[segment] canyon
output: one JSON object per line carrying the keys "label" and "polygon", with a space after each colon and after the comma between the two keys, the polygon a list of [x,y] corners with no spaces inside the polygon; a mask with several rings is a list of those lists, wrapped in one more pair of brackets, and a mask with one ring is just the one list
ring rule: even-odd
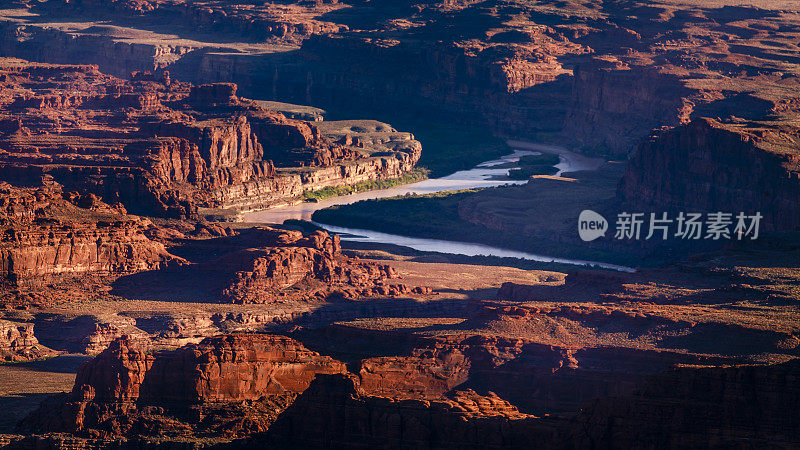
{"label": "canyon", "polygon": [[236,211],[295,201],[308,191],[398,177],[411,170],[421,154],[421,146],[410,133],[400,133],[384,123],[372,121],[325,123],[324,128],[263,109],[258,102],[237,98],[237,85],[226,83],[193,86],[139,71],[126,81],[100,73],[95,66],[61,66],[6,59],[2,61],[3,75],[4,135],[2,139],[2,179],[21,185],[44,179],[81,192],[94,194],[109,203],[121,203],[134,213],[177,218],[198,217],[198,209]]}
{"label": "canyon", "polygon": [[[665,145],[669,150],[656,162],[680,169],[664,159],[673,156],[674,139],[654,144],[653,131],[666,126],[694,131],[697,121],[708,117],[750,136],[758,133],[759,148],[780,148],[781,167],[768,163],[763,176],[771,180],[784,179],[776,195],[791,199],[797,187],[796,153],[780,134],[794,134],[791,122],[797,113],[798,65],[795,42],[800,21],[796,10],[782,4],[746,7],[698,2],[563,2],[556,8],[540,2],[368,2],[328,2],[245,5],[176,1],[114,2],[112,7],[89,1],[71,2],[53,1],[0,11],[0,54],[51,63],[81,62],[95,64],[104,72],[126,79],[135,70],[195,83],[235,82],[247,97],[321,106],[340,115],[365,110],[383,117],[440,124],[440,128],[485,126],[495,133],[561,144],[591,155],[620,160],[655,152],[648,149]],[[410,155],[402,160],[362,161],[340,176],[338,170],[320,170],[317,175],[269,182],[248,179],[249,169],[237,175],[213,174],[216,192],[202,204],[239,210],[257,209],[281,202],[272,192],[285,191],[295,197],[307,190],[401,175],[420,157],[408,141],[398,149]],[[633,165],[619,196],[632,205],[681,206],[698,209],[735,204],[739,193],[761,189],[760,177],[739,177],[729,172],[713,174],[742,185],[712,201],[699,197],[708,187],[653,194],[653,186],[633,185],[635,179],[646,178],[645,166]],[[180,199],[148,198],[149,207],[140,213],[169,209],[172,215],[188,214]],[[768,227],[792,230],[797,221],[796,204],[786,199],[793,212],[789,219],[777,218],[773,200]],[[460,165],[457,154],[436,161],[433,170]],[[381,177],[362,175],[383,169]],[[254,173],[269,173],[269,167],[259,167]],[[219,181],[238,176],[239,183]],[[169,20],[182,25],[164,28]],[[383,142],[399,138],[384,134]],[[713,164],[726,165],[723,157]]]}
{"label": "canyon", "polygon": [[[792,2],[676,1],[427,1],[345,0],[258,2],[163,0],[19,0],[0,8],[0,411],[0,449],[240,448],[712,448],[800,448],[797,379],[800,374],[800,267],[800,172],[798,146],[800,9]],[[552,166],[513,185],[506,174],[489,177],[491,188],[408,196],[317,211],[313,222],[249,223],[245,213],[415,180],[427,173],[447,174],[508,153],[474,137],[492,134],[516,148],[555,154],[531,160],[583,158],[593,163],[568,172]],[[581,242],[574,221],[585,208],[610,217],[620,211],[721,211],[763,214],[760,238],[684,244]],[[412,250],[322,229],[337,214],[342,226],[472,242],[555,256],[533,260]],[[630,271],[564,264],[571,258],[630,265]],[[496,168],[504,173],[520,164],[505,158]]]}
{"label": "canyon", "polygon": [[[174,446],[189,440],[220,448],[283,448],[287,446],[366,448],[388,439],[389,445],[430,445],[436,448],[525,448],[533,439],[547,448],[580,448],[587,445],[626,446],[645,441],[660,446],[672,439],[697,448],[742,441],[798,445],[791,411],[798,394],[790,380],[796,376],[798,340],[796,296],[798,272],[792,265],[798,247],[771,242],[750,243],[667,267],[620,274],[599,270],[550,271],[464,264],[364,249],[340,249],[341,242],[320,232],[307,234],[261,227],[220,229],[170,223],[145,232],[183,263],[144,271],[60,275],[34,290],[25,284],[2,311],[3,320],[17,323],[26,346],[37,349],[28,359],[68,351],[98,354],[78,369],[69,391],[26,408],[17,428],[2,430],[10,448],[115,448],[127,445]],[[205,269],[206,261],[230,260],[259,242],[277,251],[301,252],[344,268],[369,266],[391,276],[383,281],[425,288],[362,292],[354,280],[315,279],[313,266],[289,264],[290,271],[271,274],[257,270],[243,276],[236,265],[213,264],[216,270]],[[237,288],[247,287],[258,302],[232,300],[223,288],[232,282]],[[356,296],[319,296],[314,287],[337,287],[359,291]],[[28,371],[34,380],[45,374],[32,366]],[[284,282],[302,276],[306,279],[286,288]],[[97,285],[112,287],[99,293]]]}
{"label": "canyon", "polygon": [[[76,60],[97,65],[105,72],[125,78],[131,71],[168,71],[175,78],[196,83],[236,82],[247,96],[347,110],[384,110],[388,106],[428,117],[488,126],[501,134],[552,138],[591,153],[617,157],[632,153],[636,143],[660,125],[674,126],[702,116],[758,120],[792,113],[796,105],[792,100],[798,73],[793,39],[797,33],[797,13],[784,4],[748,8],[722,4],[706,6],[703,2],[564,2],[556,8],[540,2],[360,2],[273,3],[232,5],[225,2],[172,1],[112,2],[113,6],[90,1],[54,1],[4,10],[2,54],[31,60],[64,64]],[[180,25],[167,28],[161,25],[169,20]]]}
{"label": "canyon", "polygon": [[[421,296],[414,307],[377,301],[362,309],[363,300],[341,304],[337,315],[323,312],[330,304],[318,303],[310,321],[301,315],[273,322],[240,308],[203,320],[201,314],[186,314],[199,304],[145,301],[125,296],[105,307],[118,311],[122,300],[139,334],[108,338],[107,348],[80,368],[72,391],[49,399],[22,421],[16,433],[5,437],[14,447],[111,446],[134,442],[159,447],[201,437],[208,446],[282,448],[286,446],[364,448],[387,440],[393,445],[431,445],[437,448],[525,448],[533,439],[547,448],[581,448],[589,442],[610,447],[674,439],[693,447],[710,447],[715,442],[797,443],[791,407],[799,394],[790,380],[797,376],[797,308],[790,302],[797,284],[783,281],[797,272],[757,266],[768,260],[778,267],[796,252],[757,249],[758,258],[750,259],[753,249],[743,248],[678,266],[630,274],[584,271],[565,273],[390,260],[407,283],[427,283],[435,295]],[[487,293],[455,295],[449,285],[494,292],[496,300],[486,300]]]}

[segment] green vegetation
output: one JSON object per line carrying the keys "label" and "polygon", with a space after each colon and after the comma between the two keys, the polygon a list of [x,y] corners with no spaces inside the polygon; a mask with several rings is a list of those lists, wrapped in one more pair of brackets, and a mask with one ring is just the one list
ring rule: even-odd
{"label": "green vegetation", "polygon": [[384,189],[400,185],[421,181],[428,178],[429,170],[422,168],[417,168],[400,177],[391,179],[366,181],[350,185],[343,186],[329,187],[314,191],[305,191],[303,194],[303,200],[320,200],[326,198],[345,195],[372,190]]}

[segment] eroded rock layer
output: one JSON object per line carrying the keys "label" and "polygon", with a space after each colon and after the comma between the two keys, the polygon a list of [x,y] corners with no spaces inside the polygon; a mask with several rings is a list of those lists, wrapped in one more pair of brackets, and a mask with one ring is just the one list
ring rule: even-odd
{"label": "eroded rock layer", "polygon": [[[101,317],[78,316],[66,322],[55,314],[4,311],[4,316],[35,323],[41,342],[59,344],[54,336],[92,332],[94,347],[110,346],[80,370],[72,392],[49,399],[22,423],[25,437],[5,437],[15,445],[62,449],[68,446],[178,445],[201,442],[226,448],[322,448],[333,445],[344,448],[420,446],[435,448],[529,448],[532,442],[544,448],[627,447],[641,440],[657,447],[707,448],[744,442],[796,446],[796,390],[790,381],[797,376],[797,313],[794,304],[796,269],[769,266],[796,260],[796,252],[771,249],[727,252],[681,266],[614,274],[600,271],[550,272],[453,264],[440,266],[416,262],[391,262],[406,279],[420,280],[413,267],[440,283],[439,296],[444,296],[455,278],[498,281],[516,279],[499,288],[482,288],[472,295],[436,301],[436,295],[413,298],[364,299],[310,302],[280,284],[295,278],[292,271],[276,271],[275,285],[262,281],[270,306],[209,303],[206,312],[195,302],[177,302],[172,292],[164,301],[132,302],[133,295],[152,287],[149,271],[130,275],[139,291],[127,291],[117,284],[111,295],[132,309]],[[306,235],[263,228],[203,239],[171,248],[196,266],[229,258],[215,253],[226,247],[229,256],[267,241],[276,249],[329,258],[339,243],[321,233]],[[181,293],[180,276],[163,282]],[[195,274],[188,277],[194,285],[208,277]],[[115,341],[114,336],[129,332],[136,334]],[[497,293],[498,300],[484,300],[487,293]]]}
{"label": "eroded rock layer", "polygon": [[[98,64],[106,71],[122,77],[133,70],[169,70],[184,80],[196,82],[236,81],[251,95],[296,103],[341,107],[386,108],[388,104],[416,114],[424,111],[464,122],[487,124],[501,133],[556,137],[592,154],[627,156],[653,128],[678,125],[696,117],[741,117],[754,121],[796,110],[798,63],[796,40],[799,21],[795,4],[763,2],[746,8],[731,2],[673,1],[564,1],[555,6],[547,2],[406,1],[286,2],[235,5],[229,2],[162,0],[127,2],[66,1],[60,0],[2,12],[7,19],[0,23],[0,50],[6,55],[56,63],[79,62]],[[174,22],[168,34],[152,23]]]}
{"label": "eroded rock layer", "polygon": [[162,244],[150,240],[142,233],[149,224],[149,220],[127,215],[122,207],[113,208],[102,202],[93,194],[83,195],[64,193],[59,187],[27,188],[15,188],[7,184],[0,184],[0,225],[3,231],[3,237],[0,241],[0,277],[6,284],[19,285],[42,282],[53,276],[91,272],[100,273],[127,273],[157,268],[171,261],[178,262],[179,258],[170,255]]}
{"label": "eroded rock layer", "polygon": [[790,230],[800,228],[800,155],[796,142],[800,129],[792,125],[777,126],[768,124],[723,124],[712,119],[698,119],[692,122],[658,134],[642,144],[632,160],[619,185],[620,196],[632,205],[655,205],[675,211],[712,213],[719,211],[737,214],[741,211],[751,216],[759,212],[763,217],[763,230]]}
{"label": "eroded rock layer", "polygon": [[[297,231],[291,232],[263,228],[250,238],[260,242],[262,248],[252,248],[234,252],[210,264],[216,267],[222,267],[235,271],[221,294],[222,301],[237,303],[269,303],[277,301],[312,299],[323,299],[332,296],[350,298],[427,292],[422,288],[410,288],[406,285],[386,282],[399,276],[390,266],[360,260],[341,254],[340,236],[329,236],[327,232],[318,231],[306,236]],[[270,242],[271,246],[263,248],[265,242]]]}
{"label": "eroded rock layer", "polygon": [[430,289],[409,286],[400,282],[398,273],[388,265],[344,255],[341,250],[339,236],[330,236],[327,232],[318,231],[305,235],[301,232],[267,227],[252,227],[234,235],[193,241],[184,240],[174,251],[187,256],[189,264],[158,271],[145,272],[117,279],[113,285],[116,293],[143,297],[155,300],[175,300],[238,304],[266,304],[323,303],[327,301],[350,300],[366,297],[395,296],[430,293]]}
{"label": "eroded rock layer", "polygon": [[22,184],[34,184],[43,179],[54,179],[68,188],[98,195],[110,203],[123,202],[131,211],[153,215],[194,216],[198,207],[225,208],[257,208],[297,198],[305,191],[399,176],[412,168],[420,156],[421,146],[409,133],[398,133],[386,124],[378,125],[385,137],[367,144],[359,140],[338,144],[331,139],[348,140],[334,132],[327,138],[317,126],[262,109],[257,102],[238,99],[234,83],[193,86],[169,80],[168,76],[154,77],[146,73],[135,73],[129,82],[100,73],[95,66],[57,66],[5,59],[0,62],[0,77],[3,83],[0,154],[4,180]]}
{"label": "eroded rock layer", "polygon": [[[537,417],[520,413],[512,406],[495,396],[481,397],[470,391],[454,394],[451,399],[430,402],[389,400],[365,394],[354,380],[341,375],[322,375],[292,404],[267,433],[245,441],[237,449],[250,445],[272,446],[297,445],[307,448],[368,448],[381,445],[396,447],[424,445],[439,449],[475,448],[524,449],[535,443],[537,448],[566,449],[587,447],[614,448],[644,445],[659,448],[713,448],[719,445],[798,445],[798,439],[794,431],[798,418],[791,405],[799,393],[791,381],[799,369],[795,361],[766,367],[683,368],[653,379],[634,395],[604,399],[590,406],[574,417]],[[775,415],[777,409],[788,413]]]}
{"label": "eroded rock layer", "polygon": [[16,362],[30,360],[50,356],[54,353],[49,349],[40,344],[34,334],[34,325],[30,323],[21,323],[4,320],[0,320],[0,359],[4,362]]}
{"label": "eroded rock layer", "polygon": [[195,436],[201,434],[228,436],[244,435],[265,430],[294,397],[306,389],[317,373],[341,373],[347,371],[342,363],[308,350],[299,343],[286,337],[266,335],[240,335],[209,338],[173,352],[150,354],[138,349],[125,338],[115,340],[110,347],[80,369],[72,392],[51,399],[21,425],[37,432],[68,431],[90,436],[122,436],[139,434],[177,436]]}

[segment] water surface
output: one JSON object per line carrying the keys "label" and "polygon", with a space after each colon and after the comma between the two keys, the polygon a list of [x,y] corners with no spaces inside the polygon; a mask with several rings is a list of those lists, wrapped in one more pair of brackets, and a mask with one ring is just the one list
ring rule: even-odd
{"label": "water surface", "polygon": [[[558,175],[579,170],[595,170],[603,164],[601,159],[586,157],[556,146],[509,140],[514,152],[499,159],[484,162],[469,170],[459,171],[447,176],[389,188],[324,199],[318,202],[305,202],[244,214],[244,220],[248,222],[274,224],[280,224],[289,219],[310,221],[315,211],[337,205],[351,204],[359,201],[415,194],[426,194],[463,189],[495,187],[505,185],[525,184],[527,180],[512,180],[507,178],[509,163],[517,162],[522,156],[538,154],[545,152],[559,154]],[[348,241],[383,243],[407,247],[420,251],[471,256],[483,256],[506,257],[542,262],[550,262],[582,266],[590,266],[633,273],[633,268],[604,263],[541,255],[479,244],[445,240],[410,237],[362,229],[341,227],[313,222],[318,226],[332,232],[342,235],[342,240]]]}

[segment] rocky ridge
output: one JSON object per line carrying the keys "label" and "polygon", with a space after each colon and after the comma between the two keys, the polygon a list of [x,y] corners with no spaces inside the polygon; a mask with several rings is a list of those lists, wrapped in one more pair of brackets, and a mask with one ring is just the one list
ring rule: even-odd
{"label": "rocky ridge", "polygon": [[[684,368],[652,379],[634,395],[600,400],[572,417],[536,417],[519,413],[496,397],[474,397],[471,393],[455,396],[452,400],[431,402],[395,401],[366,395],[353,380],[339,375],[320,376],[286,411],[267,433],[244,441],[237,448],[255,444],[277,448],[290,443],[308,448],[322,448],[333,443],[341,448],[364,448],[389,442],[390,446],[419,445],[423,443],[434,448],[528,448],[533,441],[541,448],[554,449],[580,448],[591,445],[607,448],[643,444],[668,448],[692,447],[711,448],[717,444],[739,445],[744,442],[768,445],[797,445],[797,438],[792,431],[797,419],[796,414],[785,416],[760,415],[758,403],[765,402],[771,407],[797,397],[797,390],[789,384],[798,367],[794,361],[766,367]],[[365,422],[354,418],[367,416],[384,419]],[[716,389],[707,389],[713,378]],[[330,412],[346,410],[344,414]]]}
{"label": "rocky ridge", "polygon": [[143,232],[150,224],[147,219],[127,215],[123,207],[112,208],[91,194],[81,195],[62,192],[59,186],[38,188],[16,188],[3,183],[0,187],[2,195],[0,202],[0,225],[3,229],[3,238],[0,244],[0,276],[2,282],[15,286],[30,284],[40,284],[52,276],[88,273],[128,273],[159,268],[172,262],[179,263],[180,259],[169,254],[163,245],[147,238]]}
{"label": "rocky ridge", "polygon": [[412,293],[429,293],[423,288],[410,288],[402,284],[384,283],[399,276],[391,266],[362,261],[342,255],[339,235],[330,237],[327,232],[317,231],[307,236],[299,232],[280,232],[266,228],[259,230],[261,235],[257,239],[262,242],[271,239],[274,243],[266,248],[245,250],[232,253],[212,263],[216,267],[226,267],[235,271],[229,283],[221,292],[221,301],[236,303],[269,303],[278,300],[328,298],[332,296],[354,299],[359,297],[390,296]]}
{"label": "rocky ridge", "polygon": [[[744,424],[735,417],[751,417],[750,404],[734,403],[758,391],[760,408],[786,408],[767,388],[774,385],[787,400],[795,397],[790,384],[798,342],[794,307],[758,307],[759,302],[778,303],[792,295],[792,285],[773,281],[792,274],[767,268],[741,267],[734,254],[727,255],[731,269],[721,270],[719,257],[683,271],[670,268],[630,275],[583,271],[566,274],[543,272],[527,277],[530,284],[506,284],[493,302],[476,298],[442,302],[423,296],[408,302],[402,299],[313,302],[289,296],[259,314],[228,304],[229,313],[191,313],[197,304],[181,303],[184,313],[119,312],[116,334],[138,329],[140,334],[119,339],[109,332],[110,347],[81,369],[73,392],[46,401],[25,423],[24,436],[5,437],[15,444],[61,448],[67,445],[169,445],[198,440],[223,447],[304,445],[312,448],[333,443],[348,448],[388,437],[394,445],[430,445],[438,449],[471,446],[522,448],[537,441],[547,448],[578,448],[593,442],[627,446],[635,435],[661,446],[675,438],[693,447],[708,447],[710,440],[732,443],[745,436],[793,445],[792,420],[765,416]],[[214,262],[215,246],[224,244],[232,255],[251,244],[281,237],[289,247],[326,253],[336,242],[318,233],[306,236],[276,230],[260,229],[196,241],[195,252]],[[51,337],[40,313],[32,312],[30,321],[49,344]],[[274,318],[297,301],[317,307]],[[169,247],[198,266],[202,261],[187,248]],[[621,404],[641,409],[651,423],[643,424]],[[763,253],[764,262],[777,263],[785,256],[774,251]],[[719,420],[713,423],[700,419],[698,410]],[[446,272],[453,278],[464,268],[454,265]],[[337,378],[314,377],[317,372],[345,375]],[[760,259],[750,251],[746,261],[757,266]],[[142,308],[166,307],[151,301]],[[133,294],[112,290],[121,299]],[[648,429],[641,435],[627,427]],[[406,278],[416,279],[400,264]],[[70,327],[56,325],[66,335]],[[664,417],[683,417],[674,423]]]}
{"label": "rocky ridge", "polygon": [[674,211],[727,212],[735,214],[742,212],[751,215],[762,214],[761,229],[766,231],[799,229],[800,225],[800,156],[794,141],[800,132],[796,126],[752,123],[721,123],[712,119],[697,119],[689,123],[660,133],[645,141],[631,160],[627,170],[619,184],[619,196],[631,207],[644,208],[655,205]]}
{"label": "rocky ridge", "polygon": [[0,320],[0,358],[4,362],[14,362],[42,358],[54,355],[53,351],[39,344],[38,340],[34,335],[34,325],[29,323],[21,323],[4,320]]}
{"label": "rocky ridge", "polygon": [[305,191],[372,180],[397,177],[411,169],[420,156],[421,147],[410,134],[402,134],[382,124],[387,138],[367,146],[358,140],[337,144],[331,138],[348,141],[339,135],[324,136],[317,126],[262,109],[256,102],[237,98],[235,84],[221,84],[193,86],[137,72],[129,82],[105,75],[92,66],[57,66],[5,59],[3,65],[5,124],[0,144],[0,160],[6,182],[34,183],[43,177],[57,181],[68,189],[98,195],[109,203],[122,203],[133,212],[175,217],[196,217],[198,208],[258,208],[296,199]]}
{"label": "rocky ridge", "polygon": [[[651,132],[662,127],[677,127],[707,117],[735,128],[790,130],[797,111],[799,61],[796,56],[797,10],[783,5],[748,7],[690,1],[679,6],[669,2],[564,2],[554,9],[543,3],[424,2],[420,4],[369,2],[297,4],[238,7],[222,3],[188,5],[181,2],[115,2],[112,7],[73,2],[28,8],[28,16],[11,11],[3,25],[5,54],[57,62],[78,59],[96,63],[111,73],[126,74],[131,70],[168,70],[183,79],[196,82],[237,81],[248,95],[298,103],[353,109],[355,97],[360,109],[385,110],[386,106],[415,115],[423,109],[433,118],[472,124],[489,124],[495,132],[560,143],[592,155],[621,159],[634,156],[640,143],[646,148],[652,146]],[[214,28],[256,37],[265,47],[222,48],[226,43],[208,42],[179,46],[177,37],[157,34],[136,37],[166,14],[174,14],[204,29]],[[670,198],[696,209],[708,207],[690,190],[654,195],[651,188],[631,185],[634,178],[646,179],[646,172],[631,173],[621,196],[632,203],[664,205]],[[63,23],[57,31],[42,28],[39,22],[58,23],[68,11],[77,11],[134,26],[119,26],[114,33],[104,33],[93,27]],[[716,192],[715,204],[737,204],[736,195],[785,178],[782,168],[748,178],[730,192]],[[246,197],[261,197],[260,204],[272,202],[267,193],[277,188],[254,182],[244,187],[224,188],[230,206],[248,208]],[[268,23],[282,7],[287,21],[322,20],[327,26],[307,25],[302,32],[290,24],[276,28]],[[107,50],[86,55],[83,40],[101,48],[125,48],[125,63]],[[790,182],[779,182],[778,197],[792,198],[796,185],[790,171]],[[770,219],[772,229],[794,229],[797,215],[793,212],[788,220]],[[787,146],[772,132],[758,138],[768,146]],[[681,171],[670,174],[669,186],[688,185]],[[663,151],[680,152],[664,133]],[[53,52],[54,34],[64,46]],[[184,39],[195,34],[183,29],[177,33]]]}
{"label": "rocky ridge", "polygon": [[285,406],[310,383],[316,373],[340,373],[346,370],[341,363],[306,349],[299,343],[284,337],[264,335],[242,335],[211,338],[169,353],[148,354],[134,347],[124,338],[113,341],[110,347],[80,369],[73,392],[52,399],[21,425],[25,428],[39,432],[67,431],[95,437],[122,436],[140,434],[176,436],[218,435],[231,437],[265,430]]}
{"label": "rocky ridge", "polygon": [[[137,2],[55,2],[6,12],[2,51],[7,55],[57,63],[75,60],[97,64],[105,71],[122,77],[133,70],[167,70],[192,82],[236,81],[248,95],[305,104],[352,107],[356,97],[361,108],[394,106],[414,112],[423,104],[437,115],[469,123],[489,123],[499,133],[555,138],[592,154],[617,157],[632,154],[638,141],[660,126],[675,126],[697,117],[738,116],[752,121],[793,111],[796,105],[797,59],[793,39],[797,31],[797,10],[782,4],[746,7],[690,1],[677,5],[672,2],[562,2],[557,8],[541,2],[364,2],[266,3],[262,5],[233,5],[226,2],[184,2],[178,0]],[[184,25],[161,34],[153,24],[168,18]],[[212,30],[232,37],[214,40],[207,33]],[[82,25],[64,19],[79,15],[86,18]],[[100,50],[89,54],[82,49],[89,46]],[[113,25],[100,25],[91,20],[104,20]]]}

